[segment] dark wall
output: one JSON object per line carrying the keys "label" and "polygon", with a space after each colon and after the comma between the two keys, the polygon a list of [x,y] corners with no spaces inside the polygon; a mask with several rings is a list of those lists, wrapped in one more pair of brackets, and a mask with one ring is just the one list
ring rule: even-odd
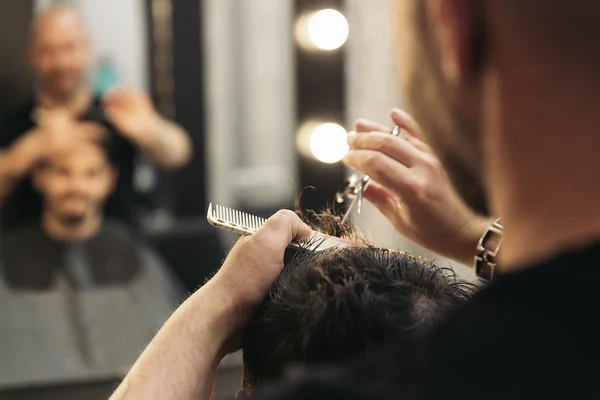
{"label": "dark wall", "polygon": [[[202,21],[201,16],[202,0],[171,1],[172,11],[171,16],[172,46],[171,51],[172,57],[174,92],[171,100],[174,107],[174,117],[191,135],[194,153],[193,161],[182,170],[163,175],[161,189],[161,197],[169,208],[178,217],[197,216],[206,212],[207,203],[206,191],[205,132],[202,44]],[[151,12],[153,0],[146,0],[149,14],[149,43],[151,87],[156,81],[159,73],[153,60],[156,49],[152,40],[153,28]],[[153,91],[156,96],[155,86]]]}
{"label": "dark wall", "polygon": [[0,116],[13,109],[32,95],[32,78],[26,61],[26,50],[28,26],[33,14],[32,0],[1,0],[0,6]]}
{"label": "dark wall", "polygon": [[[314,52],[306,51],[295,41],[297,110],[298,126],[308,120],[329,121],[337,123],[343,126],[345,119],[344,48],[328,52]],[[344,184],[344,169],[341,163],[325,164],[298,153],[299,185],[298,189],[302,194],[300,200],[302,209],[321,210],[332,207],[335,201],[335,194]],[[296,17],[301,16],[305,13],[328,8],[343,10],[344,1],[340,0],[295,0],[295,7]]]}

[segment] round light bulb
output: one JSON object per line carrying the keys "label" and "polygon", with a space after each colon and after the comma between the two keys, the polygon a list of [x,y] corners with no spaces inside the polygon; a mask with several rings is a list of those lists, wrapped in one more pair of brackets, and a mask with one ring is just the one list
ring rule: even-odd
{"label": "round light bulb", "polygon": [[297,26],[297,37],[300,42],[305,48],[329,51],[340,48],[347,40],[349,33],[349,26],[347,21],[343,14],[336,10],[330,9],[324,9],[302,16],[299,20]]}
{"label": "round light bulb", "polygon": [[335,163],[341,161],[345,156],[349,149],[347,142],[348,132],[341,126],[334,123],[324,123],[315,127],[310,135],[309,146],[311,152],[314,158],[324,163]]}

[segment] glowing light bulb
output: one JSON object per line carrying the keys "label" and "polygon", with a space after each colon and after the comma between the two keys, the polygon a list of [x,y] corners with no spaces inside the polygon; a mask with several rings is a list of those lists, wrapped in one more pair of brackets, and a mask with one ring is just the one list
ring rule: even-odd
{"label": "glowing light bulb", "polygon": [[330,9],[324,9],[302,17],[299,21],[297,29],[297,38],[306,48],[330,51],[340,48],[347,40],[349,33],[349,26],[347,21],[343,14],[336,10]]}
{"label": "glowing light bulb", "polygon": [[324,123],[315,127],[310,135],[309,144],[310,151],[313,157],[324,163],[336,163],[343,159],[349,149],[347,142],[347,133],[345,129],[339,125],[334,123]]}

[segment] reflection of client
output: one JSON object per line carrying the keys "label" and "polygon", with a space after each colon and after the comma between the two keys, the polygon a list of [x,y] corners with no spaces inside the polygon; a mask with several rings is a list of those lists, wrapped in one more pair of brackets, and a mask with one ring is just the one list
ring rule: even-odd
{"label": "reflection of client", "polygon": [[104,202],[113,190],[117,172],[109,162],[107,154],[100,146],[91,144],[78,146],[76,150],[53,155],[33,172],[34,185],[44,199],[41,226],[24,227],[4,238],[0,257],[5,283],[14,290],[38,290],[59,289],[67,285],[72,288],[84,289],[101,285],[129,282],[140,270],[145,257],[153,257],[134,238],[125,227],[103,220],[102,210]]}

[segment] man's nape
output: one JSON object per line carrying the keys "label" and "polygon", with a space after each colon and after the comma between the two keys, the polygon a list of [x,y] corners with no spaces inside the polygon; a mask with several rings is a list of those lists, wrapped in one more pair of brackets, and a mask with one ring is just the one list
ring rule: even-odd
{"label": "man's nape", "polygon": [[[365,245],[364,247],[339,248],[320,252],[300,251],[285,265],[282,273],[271,289],[268,297],[253,316],[243,338],[244,362],[244,389],[250,394],[261,382],[281,377],[286,367],[293,364],[326,365],[369,356],[399,342],[412,340],[421,336],[445,320],[451,310],[465,302],[473,291],[473,287],[458,280],[451,270],[440,268],[422,259],[403,252],[380,249]],[[333,216],[327,215],[328,227],[332,226]]]}

